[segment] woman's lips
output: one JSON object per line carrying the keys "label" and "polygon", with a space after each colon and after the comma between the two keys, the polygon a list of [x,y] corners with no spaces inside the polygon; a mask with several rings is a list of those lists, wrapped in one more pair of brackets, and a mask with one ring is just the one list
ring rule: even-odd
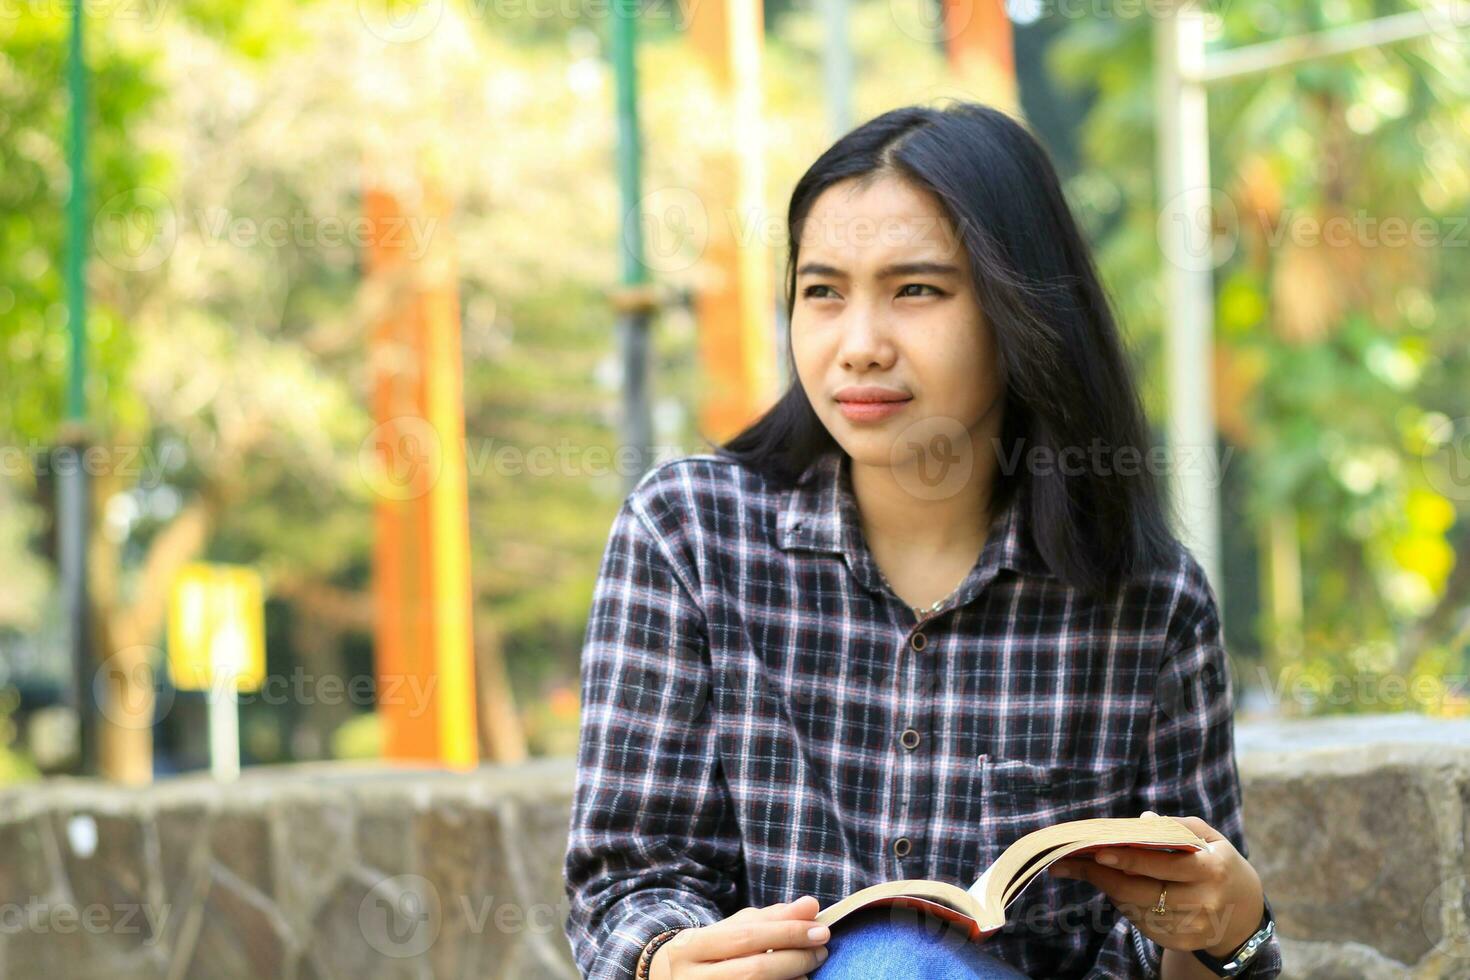
{"label": "woman's lips", "polygon": [[860,422],[882,421],[900,412],[913,399],[909,398],[897,401],[868,402],[854,401],[839,401],[840,411],[849,421]]}

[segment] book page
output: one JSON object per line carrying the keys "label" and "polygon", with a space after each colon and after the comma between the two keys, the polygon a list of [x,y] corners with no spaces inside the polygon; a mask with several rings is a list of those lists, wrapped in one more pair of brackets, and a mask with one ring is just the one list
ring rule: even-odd
{"label": "book page", "polygon": [[1028,834],[1009,845],[996,861],[982,873],[968,890],[968,894],[993,914],[1003,918],[1005,909],[1036,875],[1052,862],[1070,853],[1110,846],[1135,846],[1168,850],[1197,850],[1205,845],[1187,826],[1169,817],[1143,818],[1095,818],[1054,825]]}

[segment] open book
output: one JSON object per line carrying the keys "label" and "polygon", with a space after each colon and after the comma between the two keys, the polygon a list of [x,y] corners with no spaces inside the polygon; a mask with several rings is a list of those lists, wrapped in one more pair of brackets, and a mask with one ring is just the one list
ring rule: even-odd
{"label": "open book", "polygon": [[946,882],[921,879],[894,880],[865,887],[818,912],[814,920],[829,927],[858,910],[876,907],[912,907],[966,928],[970,941],[981,942],[1005,925],[1005,910],[1033,879],[1054,862],[1072,855],[1112,847],[1131,847],[1169,851],[1196,851],[1206,849],[1208,843],[1179,821],[1165,815],[1133,818],[1096,818],[1059,823],[1025,835],[1011,844],[968,890]]}

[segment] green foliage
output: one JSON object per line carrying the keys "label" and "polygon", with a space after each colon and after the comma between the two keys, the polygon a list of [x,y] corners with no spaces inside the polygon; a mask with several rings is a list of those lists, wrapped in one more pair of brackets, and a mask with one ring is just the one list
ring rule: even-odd
{"label": "green foliage", "polygon": [[[1217,268],[1216,325],[1222,355],[1241,372],[1222,397],[1235,398],[1248,429],[1246,509],[1259,533],[1273,513],[1299,516],[1305,618],[1297,667],[1319,677],[1362,675],[1408,677],[1426,666],[1462,675],[1468,667],[1466,637],[1451,634],[1470,582],[1451,574],[1465,544],[1470,491],[1463,476],[1470,283],[1463,274],[1470,178],[1463,110],[1470,83],[1463,42],[1434,37],[1237,80],[1211,89],[1211,164],[1227,259]],[[1097,93],[1082,138],[1086,168],[1069,189],[1095,236],[1101,266],[1148,370],[1147,402],[1153,417],[1163,418],[1161,253],[1158,242],[1149,18],[1115,16],[1069,22],[1050,63],[1061,78]],[[1211,49],[1233,47],[1367,19],[1383,12],[1366,0],[1333,3],[1229,4],[1212,22]],[[1285,625],[1268,617],[1257,625],[1268,645]],[[1385,704],[1353,703],[1310,710],[1386,710]],[[1464,710],[1438,699],[1406,706],[1421,710]],[[1321,223],[1332,218],[1348,233],[1332,239]],[[1417,227],[1425,231],[1417,243],[1403,231]]]}
{"label": "green foliage", "polygon": [[[360,215],[364,158],[412,164],[417,147],[436,145],[455,210],[446,228],[456,243],[461,305],[475,617],[496,624],[517,689],[535,693],[526,715],[535,745],[552,752],[576,726],[566,701],[606,530],[627,483],[611,461],[619,416],[617,336],[605,292],[617,279],[620,207],[614,175],[615,133],[605,14],[567,18],[555,5],[448,4],[425,36],[387,41],[372,28],[403,12],[396,0],[238,3],[190,0],[147,22],[97,18],[86,42],[92,76],[89,409],[99,443],[151,453],[157,467],[113,476],[100,507],[128,601],[150,554],[186,508],[211,494],[225,501],[205,556],[259,565],[271,581],[307,581],[359,592],[370,585],[373,498],[358,453],[372,429],[362,248],[321,234]],[[1444,625],[1465,597],[1452,569],[1467,500],[1447,483],[1445,422],[1462,421],[1470,282],[1455,274],[1458,252],[1444,240],[1405,260],[1403,250],[1368,253],[1328,331],[1306,342],[1281,333],[1284,260],[1301,246],[1271,240],[1253,195],[1267,184],[1296,215],[1355,212],[1447,222],[1467,209],[1464,47],[1419,42],[1227,86],[1212,96],[1212,158],[1222,194],[1235,204],[1234,253],[1218,270],[1217,327],[1228,354],[1256,372],[1243,410],[1252,431],[1248,511],[1258,525],[1285,507],[1300,513],[1308,615],[1305,661],[1315,670],[1349,669],[1387,641],[1407,671],[1463,668],[1464,644]],[[66,175],[64,59],[67,9],[26,6],[0,40],[0,444],[45,446],[61,418],[66,346],[62,282]],[[1150,415],[1164,417],[1159,269],[1148,17],[1070,18],[1051,60],[1055,73],[1098,94],[1080,140],[1086,166],[1068,184],[1140,359]],[[729,114],[680,30],[684,11],[672,2],[640,27],[640,102],[649,193],[699,192],[714,156],[732,149]],[[761,214],[733,215],[769,243],[774,269],[785,260],[781,226],[788,189],[830,141],[821,98],[822,17],[814,7],[776,5],[764,54],[765,181]],[[853,7],[857,116],[954,94],[921,2],[865,2]],[[686,453],[705,449],[693,415],[702,386],[691,319],[670,309],[655,324],[654,396],[660,443]],[[1229,5],[1216,43],[1236,45],[1367,15],[1367,2],[1280,7]],[[22,473],[13,492],[31,499],[0,531],[4,559],[39,551],[39,485]],[[653,277],[669,289],[701,289],[697,265],[661,264]],[[357,753],[372,739],[351,726],[335,751]],[[272,220],[300,230],[271,242],[259,234]],[[296,642],[279,630],[272,657]]]}
{"label": "green foliage", "polygon": [[[50,442],[62,415],[64,370],[67,344],[63,283],[66,203],[69,193],[67,126],[69,99],[64,80],[70,8],[64,5],[25,5],[23,15],[6,17],[7,30],[0,42],[0,143],[0,221],[0,356],[6,363],[5,383],[0,386],[0,432],[9,446]],[[88,35],[86,49],[92,76],[89,120],[91,177],[87,192],[94,207],[132,188],[157,180],[167,164],[162,156],[138,147],[128,137],[160,94],[144,53]],[[102,303],[89,315],[89,398],[125,414],[136,408],[123,380],[134,348],[114,312]]]}
{"label": "green foliage", "polygon": [[16,730],[12,715],[18,703],[18,696],[12,688],[0,688],[0,787],[29,781],[39,778],[38,771],[27,755],[15,748]]}
{"label": "green foliage", "polygon": [[382,754],[382,733],[381,716],[375,712],[362,712],[341,723],[331,734],[331,757],[337,759],[349,759],[368,760],[380,758]]}

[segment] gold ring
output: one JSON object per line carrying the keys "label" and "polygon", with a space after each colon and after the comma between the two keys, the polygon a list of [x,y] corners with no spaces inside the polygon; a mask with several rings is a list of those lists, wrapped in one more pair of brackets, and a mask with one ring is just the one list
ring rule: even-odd
{"label": "gold ring", "polygon": [[1167,891],[1167,885],[1163,885],[1161,892],[1155,906],[1150,909],[1150,911],[1159,914],[1167,914],[1168,910],[1165,905],[1165,898]]}

